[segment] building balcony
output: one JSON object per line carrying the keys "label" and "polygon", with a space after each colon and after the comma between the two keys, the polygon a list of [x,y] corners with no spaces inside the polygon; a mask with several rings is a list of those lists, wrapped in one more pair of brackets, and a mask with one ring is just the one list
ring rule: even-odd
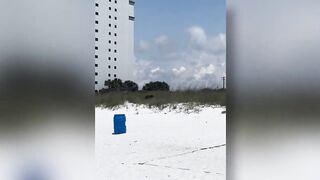
{"label": "building balcony", "polygon": [[129,4],[131,5],[135,5],[135,2],[133,0],[129,0]]}

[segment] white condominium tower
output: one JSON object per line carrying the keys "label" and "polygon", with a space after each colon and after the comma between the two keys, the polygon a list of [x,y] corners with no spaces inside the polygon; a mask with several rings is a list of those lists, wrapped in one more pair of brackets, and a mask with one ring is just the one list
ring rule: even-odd
{"label": "white condominium tower", "polygon": [[123,80],[131,80],[133,75],[134,46],[134,6],[135,2],[132,0],[96,0],[95,3],[95,91],[105,88],[105,81],[117,78]]}

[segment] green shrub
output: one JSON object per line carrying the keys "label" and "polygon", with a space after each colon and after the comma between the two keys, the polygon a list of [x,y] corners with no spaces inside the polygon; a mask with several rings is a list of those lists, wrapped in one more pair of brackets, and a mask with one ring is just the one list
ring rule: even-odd
{"label": "green shrub", "polygon": [[152,82],[148,83],[143,86],[142,90],[147,91],[169,91],[170,88],[168,84],[164,82],[155,81],[157,82]]}

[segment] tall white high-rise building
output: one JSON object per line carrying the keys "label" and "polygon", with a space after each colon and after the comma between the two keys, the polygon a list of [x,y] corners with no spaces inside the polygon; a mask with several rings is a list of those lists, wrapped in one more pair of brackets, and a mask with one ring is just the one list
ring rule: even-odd
{"label": "tall white high-rise building", "polygon": [[95,3],[95,90],[100,90],[105,87],[105,81],[117,78],[123,80],[131,80],[133,75],[134,47],[134,6],[135,2],[132,0],[96,0]]}

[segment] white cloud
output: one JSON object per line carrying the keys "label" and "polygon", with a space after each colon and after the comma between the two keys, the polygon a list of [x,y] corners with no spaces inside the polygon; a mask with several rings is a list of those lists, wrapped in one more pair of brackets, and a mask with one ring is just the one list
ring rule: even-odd
{"label": "white cloud", "polygon": [[190,40],[191,44],[190,45],[194,48],[198,50],[207,51],[212,51],[215,53],[225,53],[226,49],[226,37],[224,33],[221,33],[216,36],[213,36],[211,37],[207,35],[204,29],[198,26],[193,26],[187,29],[188,34],[189,32]]}
{"label": "white cloud", "polygon": [[140,87],[145,83],[152,81],[164,81],[168,83],[172,89],[209,88],[217,88],[217,86],[221,87],[221,77],[226,75],[226,41],[225,34],[221,33],[214,36],[206,34],[205,30],[198,26],[193,26],[187,29],[187,44],[179,44],[176,46],[168,36],[162,35],[154,39],[154,44],[150,44],[150,48],[148,50],[148,58],[141,60],[138,56],[137,64],[138,62],[138,67],[136,75],[136,80]]}
{"label": "white cloud", "polygon": [[156,37],[154,41],[156,45],[165,45],[169,43],[169,38],[165,35],[160,35],[162,36]]}
{"label": "white cloud", "polygon": [[147,42],[142,40],[140,41],[139,42],[138,47],[138,51],[143,52],[144,52],[150,49],[150,44]]}
{"label": "white cloud", "polygon": [[192,42],[198,45],[199,45],[203,46],[202,45],[206,44],[207,40],[207,36],[203,28],[202,28],[198,26],[193,26],[187,29],[188,33],[189,32],[191,39]]}
{"label": "white cloud", "polygon": [[226,35],[221,33],[217,36],[213,37],[209,40],[207,45],[209,49],[217,53],[219,53],[220,52],[225,53],[226,49]]}
{"label": "white cloud", "polygon": [[150,71],[153,75],[154,74],[161,72],[161,71],[160,67],[156,67],[158,68],[151,69]]}
{"label": "white cloud", "polygon": [[215,70],[215,66],[212,64],[208,65],[210,66],[205,67],[201,67],[197,70],[196,71],[195,75],[194,73],[194,77],[196,80],[200,80],[204,77],[208,75],[210,75],[214,74]]}
{"label": "white cloud", "polygon": [[178,69],[177,68],[173,68],[172,71],[175,76],[178,76],[185,72],[186,72],[186,68],[182,66]]}

